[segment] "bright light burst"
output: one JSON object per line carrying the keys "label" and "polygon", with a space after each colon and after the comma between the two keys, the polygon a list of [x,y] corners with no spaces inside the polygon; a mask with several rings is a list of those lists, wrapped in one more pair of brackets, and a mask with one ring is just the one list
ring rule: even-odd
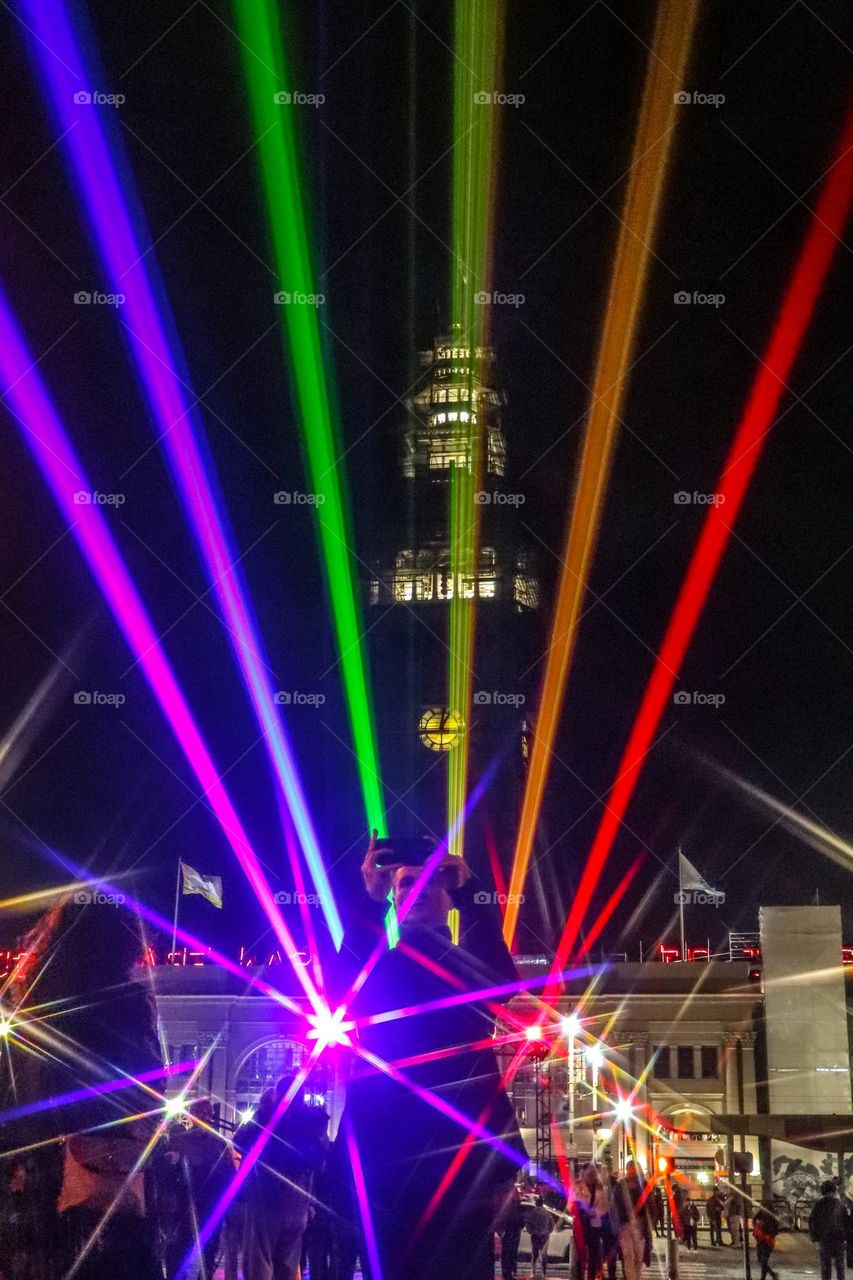
{"label": "bright light burst", "polygon": [[353,1021],[345,1021],[345,1008],[341,1006],[333,1012],[330,1008],[322,1008],[316,1013],[307,1015],[309,1029],[306,1034],[306,1038],[317,1042],[317,1047],[319,1051],[331,1046],[348,1046],[350,1042],[349,1032],[355,1028]]}
{"label": "bright light burst", "polygon": [[622,1124],[626,1124],[633,1118],[634,1112],[633,1107],[629,1100],[625,1098],[620,1098],[616,1103],[614,1107],[614,1114],[618,1122]]}
{"label": "bright light burst", "polygon": [[599,1044],[595,1043],[588,1045],[585,1051],[585,1055],[591,1067],[596,1071],[600,1070],[603,1065],[605,1060],[603,1050]]}
{"label": "bright light burst", "polygon": [[572,1039],[577,1038],[580,1033],[581,1027],[581,1023],[578,1015],[573,1013],[562,1018],[560,1024],[563,1034],[568,1038]]}

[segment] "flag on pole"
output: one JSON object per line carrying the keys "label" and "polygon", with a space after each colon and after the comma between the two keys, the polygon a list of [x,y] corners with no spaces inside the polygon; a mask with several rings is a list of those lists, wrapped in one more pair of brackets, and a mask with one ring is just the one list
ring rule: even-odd
{"label": "flag on pole", "polygon": [[189,865],[181,861],[180,865],[182,877],[182,895],[198,894],[204,897],[215,907],[221,909],[223,905],[222,892],[222,879],[218,876],[205,876]]}
{"label": "flag on pole", "polygon": [[682,893],[686,892],[707,894],[714,898],[718,898],[722,896],[719,891],[711,887],[691,862],[687,858],[679,849],[679,885]]}

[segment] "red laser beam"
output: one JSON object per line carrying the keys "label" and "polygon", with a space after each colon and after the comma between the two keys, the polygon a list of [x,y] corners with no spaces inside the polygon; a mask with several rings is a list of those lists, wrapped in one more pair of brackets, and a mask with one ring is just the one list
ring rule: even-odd
{"label": "red laser beam", "polygon": [[639,854],[622,878],[587,935],[579,954],[579,959],[588,954],[612,916],[634,879],[643,861],[643,857]]}
{"label": "red laser beam", "polygon": [[668,701],[678,672],[704,606],[785,386],[803,339],[853,202],[853,113],[847,119],[841,141],[812,216],[803,246],[717,486],[720,502],[710,507],[676,602],[621,761],[554,959],[554,970],[562,969],[572,948],[638,780],[642,765]]}

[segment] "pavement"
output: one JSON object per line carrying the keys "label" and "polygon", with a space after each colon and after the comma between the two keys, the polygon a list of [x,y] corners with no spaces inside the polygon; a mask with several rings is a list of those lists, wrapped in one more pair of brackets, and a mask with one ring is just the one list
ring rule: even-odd
{"label": "pavement", "polygon": [[[679,1246],[679,1280],[744,1280],[743,1252],[728,1246],[712,1249],[707,1243],[702,1244],[700,1235],[700,1248],[690,1252]],[[786,1233],[779,1236],[771,1264],[782,1280],[814,1280],[820,1273],[816,1248],[804,1233]],[[648,1280],[668,1280],[665,1240],[655,1238],[652,1265],[645,1274]],[[568,1263],[552,1262],[548,1264],[547,1280],[561,1280],[570,1276]],[[532,1280],[528,1262],[519,1263],[518,1280]],[[757,1264],[753,1247],[750,1258],[752,1280],[759,1280],[760,1268]],[[224,1273],[221,1269],[217,1271],[217,1280],[224,1280]],[[496,1278],[502,1275],[499,1263],[496,1269]],[[355,1280],[362,1280],[361,1272],[357,1271]],[[465,1280],[463,1275],[447,1280]],[[305,1275],[305,1280],[310,1280],[310,1272]],[[621,1280],[621,1267],[618,1273]]]}
{"label": "pavement", "polygon": [[[691,1252],[679,1246],[679,1280],[744,1280],[744,1263],[743,1252],[728,1246],[712,1248],[700,1238],[700,1248]],[[781,1280],[812,1280],[820,1275],[816,1246],[811,1243],[806,1233],[785,1233],[779,1235],[771,1263]],[[667,1280],[666,1240],[654,1239],[655,1250],[651,1266],[645,1274],[648,1280]],[[547,1280],[569,1277],[569,1265],[552,1262],[548,1263]],[[750,1258],[752,1280],[759,1280],[760,1272],[753,1247]],[[517,1280],[532,1280],[528,1262],[520,1265]],[[502,1275],[498,1266],[496,1276]],[[621,1279],[621,1266],[617,1274]]]}

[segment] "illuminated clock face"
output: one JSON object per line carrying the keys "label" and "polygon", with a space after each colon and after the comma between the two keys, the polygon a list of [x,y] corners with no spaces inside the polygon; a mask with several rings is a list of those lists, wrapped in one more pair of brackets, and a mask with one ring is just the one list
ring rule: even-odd
{"label": "illuminated clock face", "polygon": [[432,751],[447,751],[458,742],[462,732],[462,721],[455,713],[446,708],[429,708],[422,715],[419,724],[419,732],[422,743]]}

